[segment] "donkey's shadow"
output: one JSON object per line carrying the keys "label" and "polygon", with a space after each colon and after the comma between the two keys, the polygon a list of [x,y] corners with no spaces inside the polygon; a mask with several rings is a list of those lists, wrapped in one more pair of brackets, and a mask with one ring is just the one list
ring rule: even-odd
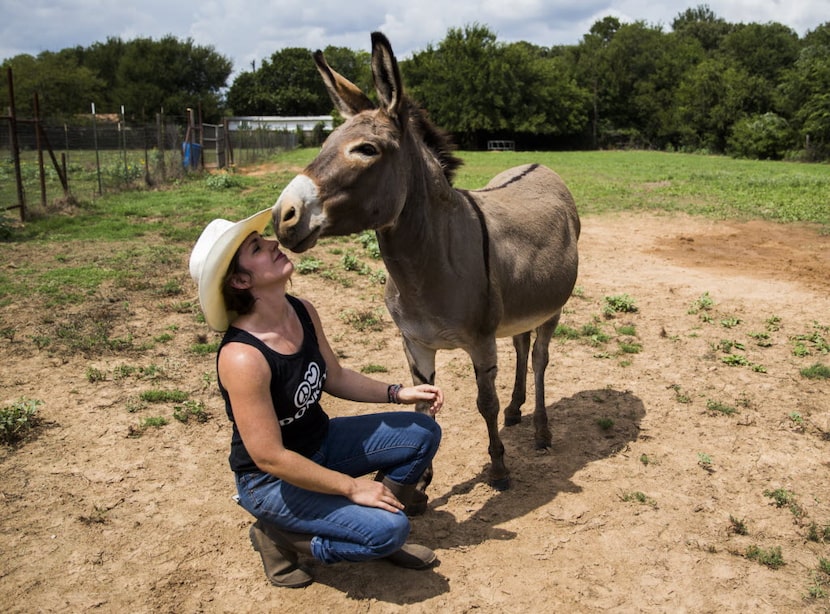
{"label": "donkey's shadow", "polygon": [[[630,392],[602,389],[585,391],[560,400],[547,409],[554,437],[553,446],[549,453],[542,455],[534,451],[533,427],[528,416],[521,425],[502,428],[502,436],[508,448],[512,482],[511,488],[503,493],[493,490],[486,503],[461,522],[447,509],[455,497],[464,497],[480,483],[487,483],[487,466],[475,476],[438,495],[431,493],[429,510],[424,516],[413,519],[412,541],[421,543],[439,551],[477,545],[493,540],[511,540],[516,533],[497,526],[544,507],[563,492],[578,493],[582,489],[572,482],[572,477],[591,462],[612,456],[637,439],[645,409],[641,400]],[[353,599],[371,599],[398,604],[421,602],[449,590],[449,580],[440,573],[440,565],[431,570],[416,572],[396,568],[383,561],[358,565],[323,567],[316,570],[317,581],[339,589]],[[366,570],[376,566],[376,573]],[[438,463],[435,471],[442,471]]]}

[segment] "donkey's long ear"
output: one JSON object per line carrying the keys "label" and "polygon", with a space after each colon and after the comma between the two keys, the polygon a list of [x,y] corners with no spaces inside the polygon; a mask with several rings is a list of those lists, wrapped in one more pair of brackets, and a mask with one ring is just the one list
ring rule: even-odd
{"label": "donkey's long ear", "polygon": [[381,106],[390,116],[398,117],[403,98],[403,86],[398,64],[388,40],[385,35],[380,32],[373,32],[371,36],[372,44],[372,68],[375,86]]}
{"label": "donkey's long ear", "polygon": [[373,103],[358,87],[331,68],[326,62],[322,51],[318,50],[312,56],[323,79],[325,86],[334,105],[345,118],[349,118],[362,111],[375,108]]}

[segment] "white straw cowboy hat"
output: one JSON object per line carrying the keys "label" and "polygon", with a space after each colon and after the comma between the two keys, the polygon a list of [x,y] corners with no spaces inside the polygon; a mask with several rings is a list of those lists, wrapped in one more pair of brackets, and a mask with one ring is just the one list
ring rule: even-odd
{"label": "white straw cowboy hat", "polygon": [[197,241],[191,253],[189,264],[190,275],[198,286],[200,304],[207,324],[212,330],[220,332],[227,330],[232,317],[225,304],[222,292],[223,281],[233,257],[240,246],[252,232],[263,232],[271,220],[271,208],[259,212],[239,222],[233,222],[222,219],[215,219],[208,224]]}

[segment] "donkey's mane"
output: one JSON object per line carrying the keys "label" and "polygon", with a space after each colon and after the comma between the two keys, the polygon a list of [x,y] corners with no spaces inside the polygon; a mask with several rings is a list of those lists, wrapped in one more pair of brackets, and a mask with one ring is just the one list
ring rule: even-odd
{"label": "donkey's mane", "polygon": [[449,183],[452,184],[457,169],[463,165],[463,161],[452,153],[457,149],[450,134],[437,126],[429,119],[427,112],[416,102],[411,99],[407,98],[411,123],[425,144],[438,160]]}

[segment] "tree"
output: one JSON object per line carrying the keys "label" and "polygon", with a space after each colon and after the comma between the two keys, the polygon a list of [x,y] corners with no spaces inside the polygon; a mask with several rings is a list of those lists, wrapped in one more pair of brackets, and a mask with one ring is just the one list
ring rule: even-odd
{"label": "tree", "polygon": [[[285,48],[272,54],[271,58],[262,62],[258,70],[240,74],[229,89],[227,99],[232,113],[236,115],[270,115],[281,116],[330,114],[332,110],[332,105],[313,60],[311,51],[303,48]],[[357,53],[346,48],[329,46],[323,50],[326,60],[340,74],[358,84],[368,88],[371,82],[370,55],[365,52]]]}
{"label": "tree", "polygon": [[[34,113],[34,95],[37,93],[42,116],[64,117],[78,113],[89,112],[90,102],[96,100],[105,89],[105,83],[88,68],[79,65],[71,54],[43,52],[36,57],[29,55],[20,55],[5,61],[2,66],[4,73],[9,67],[13,71],[16,113],[21,117],[32,117]],[[8,87],[4,74],[0,88],[0,95],[5,103],[8,99]]]}
{"label": "tree", "polygon": [[183,115],[187,108],[201,108],[202,118],[207,121],[219,121],[222,114],[221,88],[225,87],[232,68],[230,60],[216,53],[212,46],[196,46],[190,38],[182,42],[171,36],[167,36],[158,41],[146,38],[133,39],[126,45],[116,73],[116,85],[111,101],[116,104],[123,104],[129,113],[137,116],[163,109],[165,113]]}
{"label": "tree", "polygon": [[779,91],[781,98],[781,106],[790,118],[793,126],[806,148],[809,158],[824,159],[830,157],[830,21],[806,35],[798,58],[791,68],[784,74]]}
{"label": "tree", "polygon": [[683,37],[693,38],[698,41],[705,52],[710,53],[715,51],[719,48],[724,37],[734,28],[724,20],[716,16],[709,6],[704,4],[687,10],[677,16],[672,23],[672,28],[674,32]]}
{"label": "tree", "polygon": [[562,58],[552,57],[548,50],[527,43],[499,44],[494,33],[484,26],[473,24],[461,29],[450,29],[444,40],[436,47],[431,46],[400,65],[411,96],[425,107],[434,121],[443,128],[455,134],[463,146],[480,148],[482,140],[496,134],[514,136],[521,134],[546,135],[580,133],[587,120],[587,94],[579,88]]}

